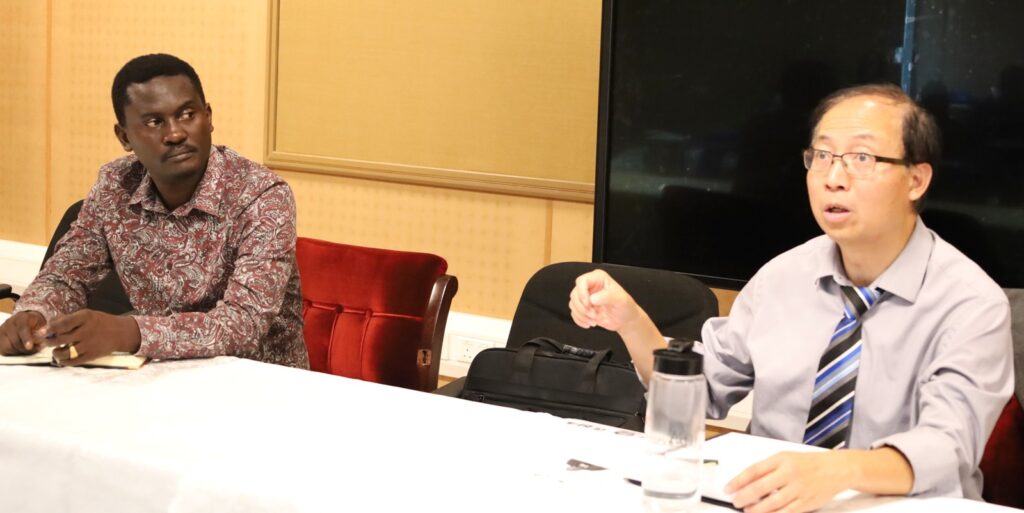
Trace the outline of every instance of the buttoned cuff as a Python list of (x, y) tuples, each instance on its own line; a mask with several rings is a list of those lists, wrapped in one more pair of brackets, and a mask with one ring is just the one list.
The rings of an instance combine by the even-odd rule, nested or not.
[(908, 431), (892, 435), (877, 441), (871, 445), (872, 450), (888, 446), (900, 451), (910, 464), (913, 472), (913, 485), (910, 495), (919, 495), (957, 497), (964, 497), (958, 469), (957, 449), (948, 436), (934, 429), (923, 427), (919, 427)]
[(185, 312), (166, 316), (144, 315), (131, 315), (138, 325), (140, 333), (140, 346), (135, 355), (158, 359), (202, 358), (226, 355), (225, 349), (211, 342), (216, 337), (203, 328), (203, 320), (208, 314), (195, 312)]
[(134, 354), (158, 359), (154, 354), (160, 345), (161, 337), (158, 328), (159, 326), (158, 317), (143, 315), (130, 315), (136, 322), (140, 332), (140, 343), (139, 350)]

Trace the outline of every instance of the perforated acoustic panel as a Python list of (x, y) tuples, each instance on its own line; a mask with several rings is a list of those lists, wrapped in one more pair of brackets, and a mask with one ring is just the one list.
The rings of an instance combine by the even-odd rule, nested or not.
[[(214, 112), (214, 143), (227, 144), (256, 161), (264, 156), (268, 15), (267, 2), (236, 0), (187, 0), (167, 5), (108, 0), (86, 2), (50, 1), (50, 65), (47, 77), (47, 3), (30, 0), (0, 1), (0, 53), (5, 71), (0, 76), (0, 200), (11, 208), (0, 209), (0, 238), (44, 244), (68, 204), (86, 195), (101, 164), (124, 154), (113, 134), (114, 117), (109, 97), (111, 80), (121, 64), (141, 53), (164, 52), (180, 55), (197, 69)], [(291, 172), (280, 172), (293, 186), (298, 207), (300, 235), (369, 246), (433, 252), (446, 258), (461, 283), (454, 310), (510, 319), (526, 279), (548, 261), (590, 259), (591, 205)], [(46, 152), (47, 134), (53, 148)]]
[(576, 261), (590, 261), (592, 254), (593, 230), (593, 205), (555, 201), (552, 204), (550, 251), (549, 262)]
[(170, 53), (185, 59), (197, 70), (214, 113), (214, 142), (228, 145), (258, 160), (262, 154), (268, 9), (266, 3), (243, 0), (185, 0), (168, 4), (114, 0), (77, 1), (53, 0), (52, 5), (52, 38), (53, 136), (51, 221), (55, 223), (69, 204), (85, 195), (96, 178), (99, 165), (124, 154), (113, 133), (115, 119), (110, 100), (110, 87), (117, 70), (132, 57), (147, 53)]
[[(449, 261), (449, 273), (457, 275), (461, 284), (452, 309), (483, 315), (510, 318), (526, 280), (548, 261), (548, 200), (525, 198), (298, 173), (280, 172), (293, 187), (297, 198), (299, 234), (306, 236), (360, 245), (437, 253)], [(577, 238), (590, 237), (590, 219), (571, 230), (580, 234)], [(589, 259), (589, 254), (576, 255), (573, 259)], [(575, 223), (577, 219), (568, 218), (567, 223)]]
[(38, 243), (44, 239), (46, 194), (46, 80), (47, 14), (46, 3), (33, 0), (7, 0), (0, 4), (0, 61), (2, 68), (0, 75), (0, 174), (0, 238)]
[(278, 69), (274, 99), (278, 108), (270, 129), (275, 134), (274, 157), (295, 165), (297, 159), (344, 173), (356, 162), (429, 170), (565, 181), (581, 186), (593, 183), (596, 134), (601, 5), (591, 0), (452, 0), (428, 2), (413, 0), (324, 2), (316, 0), (279, 0), (278, 37), (274, 52)]

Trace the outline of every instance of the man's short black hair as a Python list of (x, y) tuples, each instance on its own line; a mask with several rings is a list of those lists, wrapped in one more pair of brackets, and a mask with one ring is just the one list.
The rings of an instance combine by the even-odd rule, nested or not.
[(137, 57), (129, 61), (119, 70), (114, 79), (111, 92), (111, 97), (115, 115), (119, 124), (123, 126), (125, 122), (124, 110), (129, 101), (127, 94), (128, 85), (139, 83), (144, 83), (158, 76), (174, 76), (183, 75), (189, 79), (198, 94), (201, 101), (205, 104), (206, 102), (200, 79), (194, 69), (186, 62), (172, 55), (166, 54), (150, 54)]
[(839, 103), (849, 98), (867, 96), (881, 97), (905, 109), (902, 126), (904, 153), (901, 157), (913, 163), (928, 163), (936, 166), (941, 156), (941, 133), (932, 115), (923, 108), (899, 87), (892, 84), (865, 84), (851, 87), (834, 92), (819, 103), (811, 117), (811, 126), (814, 131), (825, 114)]

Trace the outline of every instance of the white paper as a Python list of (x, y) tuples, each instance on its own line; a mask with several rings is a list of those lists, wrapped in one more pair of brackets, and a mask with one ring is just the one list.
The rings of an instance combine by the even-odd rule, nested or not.
[[(707, 441), (704, 446), (703, 457), (705, 461), (716, 460), (718, 464), (705, 464), (702, 476), (702, 496), (730, 503), (732, 502), (732, 494), (724, 493), (725, 485), (748, 467), (780, 452), (819, 452), (827, 450), (819, 447), (738, 433), (727, 433)], [(836, 500), (843, 500), (859, 494), (852, 490), (846, 490), (836, 496)]]
[[(142, 366), (148, 359), (143, 357), (121, 352), (115, 352), (115, 353), (92, 360), (84, 365), (94, 367), (101, 367), (127, 369), (136, 369)], [(36, 353), (29, 355), (5, 356), (0, 356), (0, 365), (51, 365), (53, 361), (52, 354), (54, 347), (46, 347)]]

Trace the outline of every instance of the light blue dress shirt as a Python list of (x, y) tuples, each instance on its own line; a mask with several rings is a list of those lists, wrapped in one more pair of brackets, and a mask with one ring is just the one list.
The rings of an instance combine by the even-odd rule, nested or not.
[[(904, 454), (914, 470), (913, 494), (981, 497), (981, 474), (978, 467), (988, 437), (1013, 388), (1012, 350), (1009, 303), (1005, 294), (981, 268), (918, 221), (905, 249), (870, 287), (885, 289), (887, 297), (865, 315), (862, 330), (863, 346), (856, 390), (850, 448), (892, 446)], [(839, 285), (851, 285), (844, 271), (837, 245), (824, 235), (773, 258), (748, 282), (735, 301), (729, 317), (711, 319), (703, 326), (702, 339), (709, 393), (708, 417), (721, 418), (753, 389), (755, 393), (750, 433), (799, 443), (803, 438), (818, 361), (843, 311)]]

